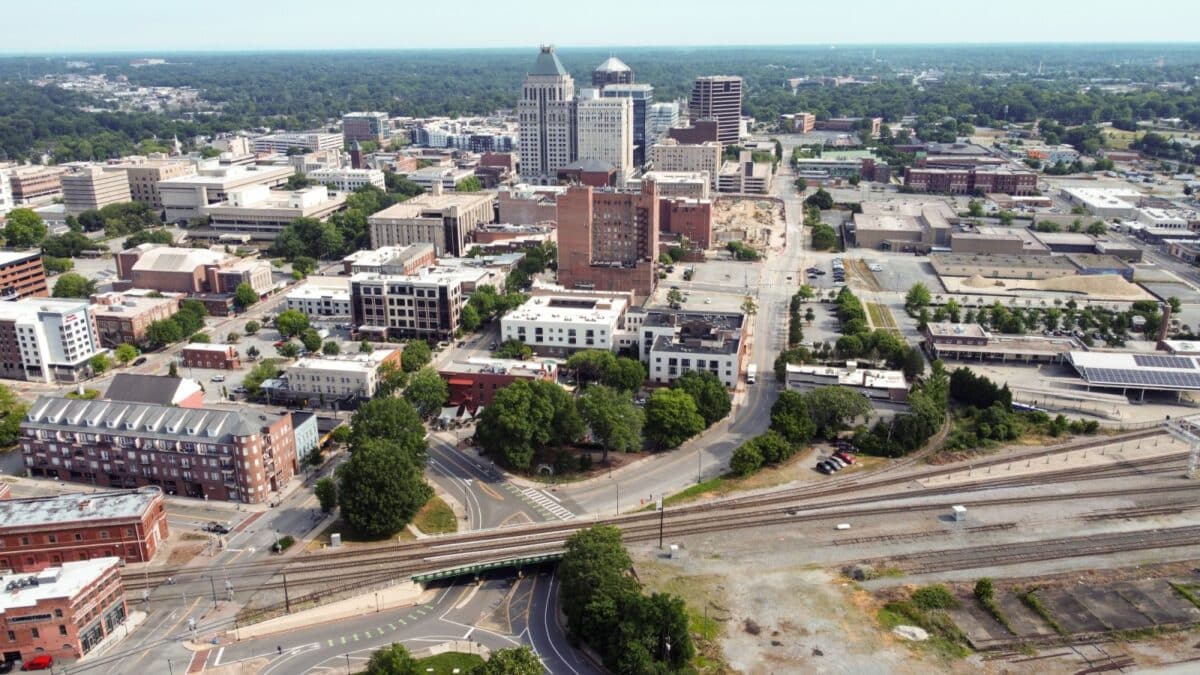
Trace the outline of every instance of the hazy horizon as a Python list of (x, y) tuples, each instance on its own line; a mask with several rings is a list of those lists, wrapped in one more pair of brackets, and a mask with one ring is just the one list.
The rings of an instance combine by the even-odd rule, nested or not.
[(1112, 44), (1117, 45), (1197, 45), (1194, 26), (1200, 23), (1200, 4), (1163, 0), (1143, 0), (1133, 12), (1126, 4), (1103, 0), (1082, 7), (1036, 0), (1012, 0), (988, 13), (973, 3), (913, 0), (904, 5), (878, 0), (862, 0), (855, 6), (801, 5), (791, 0), (764, 0), (731, 17), (728, 0), (658, 1), (610, 0), (600, 12), (588, 7), (567, 7), (553, 0), (515, 0), (506, 4), (462, 3), (455, 15), (424, 6), (391, 13), (340, 12), (314, 0), (295, 0), (281, 9), (273, 4), (211, 0), (198, 15), (194, 5), (145, 0), (50, 0), (51, 11), (43, 4), (20, 3), (6, 9), (5, 21), (0, 28), (0, 52), (6, 56), (99, 54), (370, 51), (521, 49), (549, 42), (567, 49), (877, 46), (971, 46)]

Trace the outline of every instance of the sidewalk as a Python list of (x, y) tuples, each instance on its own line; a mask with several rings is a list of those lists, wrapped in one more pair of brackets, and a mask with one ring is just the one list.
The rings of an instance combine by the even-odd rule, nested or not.
[[(412, 582), (407, 582), (370, 593), (319, 606), (251, 625), (227, 630), (208, 636), (220, 638), (222, 642), (249, 640), (367, 614), (420, 604), (436, 596), (436, 591), (429, 591)], [(203, 643), (208, 644), (209, 639), (204, 639)]]

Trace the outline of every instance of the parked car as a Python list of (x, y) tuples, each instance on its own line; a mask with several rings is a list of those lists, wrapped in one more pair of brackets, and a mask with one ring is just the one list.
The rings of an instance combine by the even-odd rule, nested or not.
[(498, 345), (495, 341), (493, 341), (489, 343), (489, 350), (496, 350)]
[(839, 468), (843, 468), (849, 464), (841, 460), (835, 456), (830, 456), (826, 461), (830, 462)]
[(146, 357), (142, 356), (134, 360), (132, 364), (134, 366), (139, 366), (143, 364), (147, 361)]
[(827, 459), (822, 462), (831, 470), (829, 471), (834, 472), (839, 471), (842, 467), (838, 464)]
[(852, 465), (856, 462), (854, 456), (844, 451), (841, 451), (834, 454), (834, 456), (844, 462), (848, 465)]
[(239, 385), (232, 390), (232, 394), (243, 394), (248, 393), (248, 389), (246, 387)]
[(0, 662), (0, 674), (10, 673), (15, 666), (15, 661), (10, 661), (5, 660)]
[(280, 340), (273, 343), (274, 348), (275, 347), (282, 347), (285, 342), (284, 340)]
[(210, 379), (211, 382), (218, 383), (224, 382), (226, 378), (224, 375), (219, 374), (217, 375), (213, 375)]
[(824, 462), (820, 462), (813, 468), (817, 471), (825, 475), (828, 475), (832, 473), (832, 470)]
[(227, 526), (215, 521), (211, 521), (205, 525), (203, 529), (208, 532), (211, 532), (217, 534), (227, 534), (231, 531)]
[(21, 669), (23, 671), (28, 671), (47, 670), (52, 668), (54, 661), (51, 655), (47, 654), (39, 654), (24, 662)]

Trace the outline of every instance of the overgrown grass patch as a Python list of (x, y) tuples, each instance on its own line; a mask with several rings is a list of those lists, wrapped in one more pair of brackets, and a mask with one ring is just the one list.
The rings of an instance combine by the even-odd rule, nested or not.
[(418, 512), (414, 518), (412, 523), (417, 529), (426, 534), (443, 534), (457, 532), (458, 520), (453, 510), (445, 501), (435, 496), (428, 501)]

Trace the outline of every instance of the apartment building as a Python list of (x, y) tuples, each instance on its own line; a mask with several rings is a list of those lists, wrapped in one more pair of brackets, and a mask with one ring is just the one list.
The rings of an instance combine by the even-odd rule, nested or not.
[(352, 192), (362, 187), (370, 185), (386, 191), (385, 175), (380, 169), (326, 168), (307, 172), (307, 178), (321, 185), (332, 186), (335, 190), (343, 192)]
[(657, 187), (653, 181), (642, 181), (640, 192), (600, 191), (588, 186), (573, 186), (558, 199), (559, 283), (566, 288), (607, 292), (633, 292), (639, 297), (647, 297), (654, 291), (657, 279), (654, 263), (658, 257), (659, 211)]
[(497, 194), (498, 222), (516, 225), (534, 225), (557, 222), (557, 196), (567, 189), (563, 186), (541, 186), (517, 185), (500, 189)]
[(306, 279), (305, 283), (286, 295), (287, 309), (299, 311), (310, 318), (323, 317), (349, 317), (351, 313), (351, 303), (349, 281), (346, 277), (315, 277), (311, 276)]
[(194, 175), (197, 169), (192, 162), (184, 160), (158, 159), (142, 157), (130, 157), (121, 163), (104, 166), (104, 171), (110, 173), (122, 173), (126, 175), (132, 200), (144, 203), (157, 210), (163, 209), (162, 198), (158, 188), (158, 182), (169, 179)]
[(0, 301), (16, 300), (31, 297), (42, 297), (48, 295), (48, 289), (42, 257), (40, 250), (26, 251), (6, 250), (0, 250)]
[(325, 150), (337, 150), (343, 148), (342, 134), (317, 133), (285, 133), (269, 134), (252, 139), (253, 153), (283, 154), (294, 148), (300, 149), (306, 152), (315, 152)]
[(190, 220), (207, 218), (206, 208), (226, 201), (228, 192), (249, 186), (261, 185), (271, 188), (283, 186), (294, 172), (290, 166), (220, 165), (216, 159), (198, 165), (195, 175), (165, 179), (159, 182), (158, 189), (167, 221), (174, 223), (186, 223)]
[(1013, 195), (1031, 195), (1037, 190), (1037, 172), (1001, 167), (972, 167), (959, 168), (932, 168), (910, 167), (905, 169), (904, 184), (913, 191), (922, 192), (957, 194), (998, 192)]
[(501, 319), (501, 333), (503, 340), (521, 340), (540, 355), (564, 356), (576, 351), (586, 349), (617, 350), (618, 331), (624, 327), (624, 318), (630, 302), (623, 296), (556, 295), (552, 296), (535, 296), (516, 309), (505, 314)]
[(85, 300), (37, 298), (27, 298), (11, 302), (0, 302), (0, 377), (47, 382), (76, 382), (91, 376), (90, 359), (102, 351), (92, 306)]
[(461, 256), (466, 253), (469, 236), (478, 225), (494, 222), (495, 193), (486, 192), (466, 193), (444, 193), (436, 186), (433, 191), (387, 208), (368, 217), (372, 247), (377, 249), (389, 246), (405, 246), (418, 243), (433, 243), (436, 256)]
[(722, 164), (722, 152), (720, 144), (715, 142), (708, 142), (696, 145), (681, 144), (674, 139), (665, 139), (650, 148), (650, 161), (656, 172), (706, 172), (713, 190), (717, 187), (717, 177)]
[(690, 120), (715, 119), (718, 123), (718, 142), (725, 146), (738, 143), (741, 118), (743, 87), (743, 79), (737, 76), (705, 76), (696, 78), (693, 86), (689, 103)]
[(434, 267), (424, 269), (414, 275), (385, 275), (370, 273), (360, 273), (351, 277), (350, 288), (352, 322), (361, 334), (381, 338), (430, 338), (438, 340), (450, 338), (459, 327), (462, 307), (477, 284), (488, 283), (492, 276), (489, 270), (478, 268), (450, 268)]
[(179, 309), (179, 299), (169, 297), (151, 297), (128, 295), (116, 292), (93, 295), (94, 314), (100, 345), (106, 348), (115, 348), (124, 343), (136, 345), (143, 342), (148, 327), (153, 322), (169, 318)]
[(35, 401), (21, 425), (22, 435), (20, 444), (29, 475), (88, 483), (101, 487), (132, 488), (155, 484), (168, 493), (192, 497), (255, 503), (266, 502), (274, 492), (284, 487), (298, 468), (290, 414), (256, 410), (194, 409), (100, 400), (76, 400), (43, 395)]
[(125, 563), (151, 562), (159, 546), (169, 535), (164, 496), (161, 488), (149, 486), (134, 490), (75, 493), (0, 501), (0, 568), (23, 572), (35, 572), (67, 562), (115, 556)]
[(47, 655), (56, 660), (75, 660), (89, 653), (126, 620), (127, 610), (119, 557), (106, 557), (83, 561), (68, 562), (30, 574), (25, 573), (7, 574), (0, 578), (5, 591), (0, 596), (0, 649), (5, 661), (21, 660), (28, 662), (38, 655)]
[(650, 381), (667, 385), (687, 371), (712, 372), (729, 389), (736, 387), (740, 371), (740, 363), (746, 347), (743, 335), (745, 315), (741, 313), (659, 310), (652, 310), (645, 313), (637, 329), (639, 357), (647, 366)]
[(99, 166), (91, 166), (64, 174), (61, 178), (63, 201), (67, 214), (76, 215), (89, 210), (100, 209), (108, 205), (128, 202), (132, 199), (127, 175), (123, 172), (110, 172)]
[(388, 116), (386, 112), (352, 112), (342, 115), (343, 131), (342, 135), (343, 143), (347, 145), (355, 141), (369, 141), (382, 142), (390, 135), (390, 125)]
[(713, 202), (707, 199), (675, 198), (670, 199), (664, 198), (659, 200), (659, 214), (660, 232), (669, 233), (685, 239), (695, 248), (706, 249), (712, 247)]

